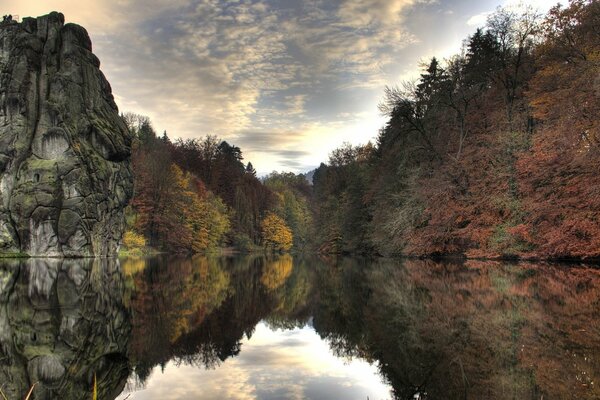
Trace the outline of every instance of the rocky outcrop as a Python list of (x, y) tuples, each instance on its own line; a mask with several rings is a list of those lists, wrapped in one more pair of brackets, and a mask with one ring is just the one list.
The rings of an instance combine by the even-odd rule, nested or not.
[(114, 101), (109, 84), (100, 70), (98, 58), (92, 54), (90, 38), (84, 28), (73, 24), (64, 24), (64, 16), (58, 12), (37, 18), (24, 18), (22, 22), (4, 21), (0, 28), (0, 253), (24, 253), (34, 256), (64, 256), (69, 257), (113, 255), (117, 252), (124, 225), (123, 210), (132, 195), (132, 176), (130, 163), (131, 139)]

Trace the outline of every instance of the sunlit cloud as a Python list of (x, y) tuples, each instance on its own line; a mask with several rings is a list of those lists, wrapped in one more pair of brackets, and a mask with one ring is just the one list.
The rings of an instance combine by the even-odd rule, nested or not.
[[(384, 121), (376, 113), (385, 85), (397, 84), (404, 77), (417, 75), (419, 61), (434, 55), (447, 56), (460, 47), (462, 40), (503, 0), (346, 0), (331, 2), (320, 0), (285, 1), (281, 0), (129, 0), (84, 2), (72, 0), (0, 0), (1, 9), (21, 16), (38, 16), (53, 10), (64, 12), (67, 21), (83, 25), (90, 33), (95, 51), (102, 63), (101, 68), (111, 83), (120, 110), (149, 115), (159, 133), (166, 130), (171, 138), (195, 138), (215, 134), (241, 147), (247, 161), (251, 161), (260, 174), (285, 169), (301, 171), (315, 166), (326, 159), (328, 153), (343, 142), (363, 143), (374, 138)], [(538, 7), (544, 0), (530, 0)]]

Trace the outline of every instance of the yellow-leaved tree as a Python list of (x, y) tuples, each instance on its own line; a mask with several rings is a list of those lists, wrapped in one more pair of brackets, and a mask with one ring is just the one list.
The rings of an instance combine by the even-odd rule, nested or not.
[(205, 188), (203, 183), (193, 175), (182, 170), (177, 166), (173, 164), (171, 170), (173, 183), (170, 192), (171, 200), (168, 204), (167, 210), (171, 210), (168, 214), (172, 224), (171, 232), (168, 232), (167, 238), (172, 248), (180, 249), (184, 251), (201, 252), (214, 249), (220, 245), (225, 235), (230, 229), (229, 219), (227, 207), (220, 199)]
[(288, 251), (292, 246), (293, 236), (291, 231), (283, 219), (273, 213), (268, 213), (261, 223), (263, 245), (266, 249), (274, 251)]

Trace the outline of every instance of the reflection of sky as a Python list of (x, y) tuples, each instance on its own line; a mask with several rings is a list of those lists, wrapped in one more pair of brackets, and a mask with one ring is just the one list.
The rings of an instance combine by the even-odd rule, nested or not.
[(364, 361), (355, 359), (351, 361), (334, 356), (327, 343), (323, 341), (311, 327), (307, 326), (303, 328), (286, 331), (278, 330), (273, 331), (263, 323), (258, 323), (251, 339), (242, 341), (242, 350), (237, 357), (228, 359), (219, 367), (213, 370), (184, 365), (179, 366), (169, 363), (161, 373), (161, 366), (155, 367), (144, 389), (130, 393), (124, 391), (118, 399), (123, 400), (129, 395), (129, 399), (196, 399), (200, 398), (221, 399), (343, 399), (366, 399), (377, 400), (390, 398), (390, 388), (382, 380), (378, 373), (376, 365), (370, 365)]

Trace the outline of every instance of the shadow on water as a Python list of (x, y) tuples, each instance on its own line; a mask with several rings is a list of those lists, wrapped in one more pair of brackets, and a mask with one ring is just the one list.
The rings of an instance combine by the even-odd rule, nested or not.
[(286, 256), (267, 257), (172, 258), (168, 257), (95, 261), (3, 261), (0, 270), (0, 388), (12, 398), (20, 398), (33, 382), (40, 381), (35, 398), (90, 398), (93, 373), (98, 375), (100, 398), (114, 399), (123, 389), (128, 375), (138, 389), (147, 383), (154, 368), (169, 363), (215, 368), (243, 351), (242, 341), (250, 337), (261, 320), (273, 329), (290, 329), (311, 325), (337, 356), (377, 362), (381, 375), (390, 385), (394, 399), (481, 399), (525, 399), (600, 398), (600, 270), (582, 267), (567, 267), (525, 263), (471, 262), (462, 264), (417, 260), (381, 260), (341, 259), (332, 261)]

